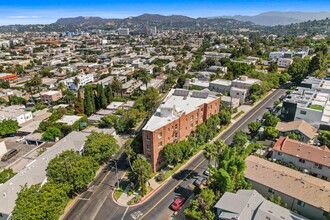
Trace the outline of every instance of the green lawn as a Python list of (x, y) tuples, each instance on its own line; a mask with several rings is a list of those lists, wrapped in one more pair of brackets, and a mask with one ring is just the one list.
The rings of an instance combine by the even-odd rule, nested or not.
[(320, 105), (311, 105), (309, 106), (311, 109), (323, 111), (324, 107)]
[(119, 199), (121, 195), (124, 191), (128, 185), (129, 184), (129, 180), (125, 180), (123, 181), (119, 184), (119, 188), (115, 191), (115, 196), (114, 194), (115, 200), (118, 200)]
[(238, 117), (245, 113), (244, 111), (240, 111), (240, 112), (233, 116), (233, 119), (237, 119)]

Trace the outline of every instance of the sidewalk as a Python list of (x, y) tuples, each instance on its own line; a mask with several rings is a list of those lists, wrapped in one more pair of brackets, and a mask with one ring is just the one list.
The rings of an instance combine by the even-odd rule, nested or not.
[[(173, 175), (181, 171), (182, 170), (192, 161), (198, 156), (204, 152), (201, 149), (198, 153), (193, 156), (174, 173), (160, 184), (156, 182), (155, 178), (156, 176), (150, 179), (147, 183), (152, 189), (152, 191), (147, 194), (139, 203), (130, 206), (137, 206), (142, 204), (145, 202), (166, 183), (167, 183), (167, 181), (171, 179)], [(233, 114), (232, 113), (232, 117), (241, 111), (244, 111), (244, 114), (241, 115), (237, 118), (232, 120), (231, 122), (226, 129), (222, 131), (215, 137), (210, 141), (210, 143), (214, 143), (217, 139), (219, 139), (222, 134), (234, 124), (238, 121), (246, 114), (250, 111), (263, 100), (265, 99), (272, 94), (273, 94), (274, 90), (271, 90), (268, 94), (264, 96), (264, 98), (255, 103), (253, 106), (247, 105), (243, 105), (239, 107), (237, 113)], [(128, 196), (128, 192), (130, 186), (128, 185), (125, 190), (117, 201), (112, 197), (115, 202), (119, 205), (128, 207), (128, 202), (138, 194), (136, 192), (130, 196)], [(114, 190), (113, 193), (115, 192)]]

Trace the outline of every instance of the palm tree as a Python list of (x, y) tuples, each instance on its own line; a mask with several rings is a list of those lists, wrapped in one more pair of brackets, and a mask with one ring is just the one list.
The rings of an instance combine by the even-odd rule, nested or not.
[(212, 160), (216, 157), (217, 153), (216, 145), (214, 144), (207, 144), (204, 149), (203, 153), (205, 158), (208, 160), (208, 164), (210, 165)]
[(150, 82), (151, 78), (152, 78), (150, 73), (146, 72), (148, 71), (144, 69), (140, 69), (142, 70), (139, 70), (138, 75), (138, 77), (146, 86), (147, 89), (147, 84)]
[(132, 170), (131, 158), (132, 159), (136, 155), (132, 147), (132, 145), (133, 139), (129, 139), (124, 145), (124, 153), (126, 154), (127, 158), (128, 161), (131, 169)]
[(57, 88), (63, 92), (67, 89), (67, 88), (63, 82), (60, 82), (57, 87)]
[(25, 83), (25, 89), (30, 92), (30, 93), (32, 97), (32, 88), (34, 91), (36, 88), (40, 96), (40, 87), (42, 83), (42, 81), (40, 77), (36, 74), (30, 79), (30, 80)]
[(77, 77), (75, 77), (73, 81), (73, 82), (77, 89), (78, 89), (78, 86), (80, 82), (80, 79)]
[(118, 94), (119, 93), (120, 93), (122, 98), (122, 83), (118, 77), (117, 76), (115, 77), (114, 78), (112, 82), (112, 85), (114, 92)]

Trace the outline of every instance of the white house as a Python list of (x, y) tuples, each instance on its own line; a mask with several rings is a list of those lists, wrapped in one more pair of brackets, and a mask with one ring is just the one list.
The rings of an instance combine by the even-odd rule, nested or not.
[[(94, 77), (93, 74), (79, 74), (81, 75), (76, 75), (78, 76), (68, 78), (61, 81), (59, 82), (63, 82), (66, 87), (70, 90), (76, 90), (80, 88), (80, 87), (85, 85), (94, 81)], [(75, 82), (75, 78), (79, 79), (78, 80), (78, 84), (76, 86)]]
[(277, 65), (280, 67), (287, 68), (293, 63), (293, 59), (289, 58), (279, 58), (277, 62)]

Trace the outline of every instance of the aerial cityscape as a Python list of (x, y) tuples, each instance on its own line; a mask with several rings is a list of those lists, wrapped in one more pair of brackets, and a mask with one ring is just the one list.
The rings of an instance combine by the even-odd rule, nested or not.
[(330, 4), (327, 0), (307, 1), (214, 1), (210, 0), (202, 1), (113, 1), (109, 2), (80, 0), (48, 2), (19, 0), (0, 5), (0, 220), (259, 220), (330, 220)]

